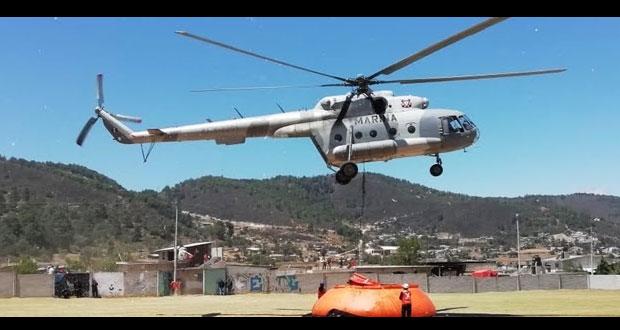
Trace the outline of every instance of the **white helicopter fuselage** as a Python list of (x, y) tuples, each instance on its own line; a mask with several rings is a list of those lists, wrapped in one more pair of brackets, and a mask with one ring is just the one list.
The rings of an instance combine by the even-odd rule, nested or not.
[(346, 95), (327, 97), (318, 102), (314, 109), (307, 110), (174, 127), (153, 129), (134, 132), (103, 110), (98, 110), (98, 114), (104, 119), (104, 124), (119, 143), (138, 143), (171, 142), (198, 140), (213, 140), (218, 144), (233, 144), (244, 143), (246, 138), (257, 137), (269, 137), (282, 138), (305, 137), (310, 138), (327, 164), (337, 166), (350, 161), (358, 163), (422, 155), (432, 155), (462, 149), (474, 143), (479, 135), (478, 130), (468, 118), (460, 111), (439, 109), (427, 109), (428, 99), (412, 95), (402, 96), (394, 96), (390, 91), (380, 91), (373, 94), (374, 99), (383, 99), (385, 108), (380, 115), (376, 113), (368, 99), (362, 96), (354, 97), (345, 117), (338, 121), (339, 112)]

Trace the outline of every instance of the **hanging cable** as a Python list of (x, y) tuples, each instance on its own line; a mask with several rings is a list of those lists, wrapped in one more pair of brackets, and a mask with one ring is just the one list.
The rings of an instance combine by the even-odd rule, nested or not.
[(143, 144), (142, 143), (140, 144), (143, 158), (144, 162), (147, 162), (147, 160), (151, 152), (152, 151), (155, 144), (155, 142), (152, 142), (150, 145), (150, 146), (145, 156)]
[(365, 199), (366, 191), (365, 186), (366, 182), (365, 175), (365, 163), (363, 164), (362, 183), (362, 198), (361, 211), (359, 217), (358, 216), (359, 222), (359, 231), (360, 229), (359, 236), (358, 258), (359, 265), (360, 264), (361, 265), (362, 256), (363, 250), (363, 244), (362, 240), (363, 234), (362, 223), (362, 219), (364, 215), (365, 205)]

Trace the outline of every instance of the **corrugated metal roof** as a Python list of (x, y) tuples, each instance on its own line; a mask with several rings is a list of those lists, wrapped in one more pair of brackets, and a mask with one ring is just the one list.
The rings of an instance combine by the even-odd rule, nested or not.
[[(201, 242), (188, 244), (181, 246), (184, 247), (188, 248), (192, 247), (204, 245), (211, 244), (214, 242), (212, 241), (208, 241), (210, 242)], [(170, 248), (166, 248), (155, 250), (154, 252), (170, 251), (174, 250), (174, 247), (168, 247)]]

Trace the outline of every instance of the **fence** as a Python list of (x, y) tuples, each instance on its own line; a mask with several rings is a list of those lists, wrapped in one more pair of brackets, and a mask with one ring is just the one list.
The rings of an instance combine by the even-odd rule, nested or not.
[[(266, 268), (235, 265), (222, 269), (221, 276), (208, 273), (211, 269), (201, 269), (181, 270), (176, 275), (182, 283), (181, 294), (216, 294), (217, 281), (227, 278), (233, 281), (234, 293), (261, 292), (307, 293), (315, 293), (322, 281), (329, 288), (335, 285), (346, 284), (353, 272), (330, 272), (295, 274), (280, 274)], [(588, 289), (588, 276), (571, 274), (561, 275), (526, 275), (518, 277), (476, 278), (469, 276), (428, 277), (424, 274), (385, 274), (369, 273), (363, 275), (383, 283), (417, 283), (422, 291), (430, 293), (470, 293), (515, 291), (519, 289), (527, 290)], [(150, 296), (165, 295), (158, 286), (158, 281), (165, 282), (161, 274), (156, 271), (135, 271), (133, 272), (99, 272), (91, 274), (99, 284), (99, 293), (103, 296)], [(39, 274), (29, 275), (16, 275), (12, 273), (0, 273), (0, 297), (52, 297), (54, 293), (54, 275)], [(590, 275), (590, 288), (595, 289), (620, 290), (620, 275)], [(167, 284), (159, 283), (160, 287)]]
[(590, 288), (593, 289), (616, 290), (620, 290), (620, 275), (595, 275), (590, 277)]

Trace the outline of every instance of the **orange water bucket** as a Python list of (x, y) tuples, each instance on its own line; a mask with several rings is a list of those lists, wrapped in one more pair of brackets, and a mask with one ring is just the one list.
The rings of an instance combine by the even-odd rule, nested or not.
[[(386, 317), (401, 317), (401, 303), (399, 296), (402, 289), (402, 285), (392, 284), (380, 284), (372, 281), (369, 285), (337, 285), (327, 291), (314, 305), (312, 311), (312, 315), (317, 317), (334, 316)], [(412, 295), (412, 317), (426, 317), (435, 316), (436, 310), (434, 305), (428, 296), (421, 290), (417, 284), (409, 284), (409, 290)]]

